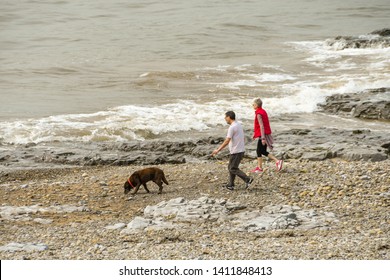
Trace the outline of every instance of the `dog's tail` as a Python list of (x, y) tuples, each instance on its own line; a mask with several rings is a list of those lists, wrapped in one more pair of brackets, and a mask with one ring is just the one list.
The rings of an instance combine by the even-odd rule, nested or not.
[(169, 184), (166, 178), (165, 179), (165, 175), (163, 173), (162, 180), (165, 184), (169, 185)]

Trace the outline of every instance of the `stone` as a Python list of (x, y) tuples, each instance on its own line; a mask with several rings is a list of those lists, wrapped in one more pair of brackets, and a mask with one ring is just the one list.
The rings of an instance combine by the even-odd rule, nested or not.
[(117, 223), (113, 225), (106, 226), (105, 229), (111, 230), (115, 230), (122, 229), (126, 227), (126, 224), (124, 223)]
[(327, 97), (325, 102), (318, 105), (324, 111), (340, 115), (372, 120), (390, 120), (390, 100), (386, 99), (382, 97), (390, 94), (390, 88), (382, 88), (378, 89), (372, 89), (357, 93), (345, 94), (337, 94)]
[(146, 228), (147, 227), (152, 224), (152, 222), (151, 220), (136, 216), (127, 226), (127, 229), (134, 230), (142, 230)]
[(51, 219), (44, 219), (40, 218), (36, 218), (34, 219), (33, 220), (33, 221), (41, 224), (50, 224), (54, 221)]
[(121, 233), (128, 234), (141, 231), (151, 231), (171, 229), (182, 230), (189, 224), (202, 224), (213, 221), (223, 224), (222, 228), (226, 231), (248, 231), (253, 232), (271, 230), (292, 229), (300, 227), (308, 229), (311, 228), (326, 227), (328, 222), (336, 221), (335, 215), (330, 212), (320, 213), (314, 209), (304, 210), (297, 206), (283, 205), (270, 205), (266, 206), (260, 211), (251, 211), (239, 212), (235, 214), (231, 212), (245, 209), (247, 206), (237, 203), (231, 201), (227, 201), (221, 204), (222, 200), (217, 200), (207, 197), (200, 197), (199, 199), (187, 201), (182, 198), (178, 198), (161, 202), (154, 206), (147, 206), (144, 211), (145, 218), (141, 217), (135, 217)]
[(6, 251), (10, 252), (23, 251), (29, 252), (36, 251), (44, 251), (48, 249), (48, 247), (46, 244), (38, 243), (39, 244), (31, 243), (24, 243), (26, 244), (20, 243), (14, 243), (14, 242), (0, 247), (0, 251)]

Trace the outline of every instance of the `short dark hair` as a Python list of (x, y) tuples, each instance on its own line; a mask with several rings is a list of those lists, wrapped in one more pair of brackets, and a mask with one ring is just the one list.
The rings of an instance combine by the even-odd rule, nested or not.
[(233, 111), (229, 111), (225, 113), (225, 116), (230, 117), (230, 119), (235, 120), (236, 116), (234, 112)]

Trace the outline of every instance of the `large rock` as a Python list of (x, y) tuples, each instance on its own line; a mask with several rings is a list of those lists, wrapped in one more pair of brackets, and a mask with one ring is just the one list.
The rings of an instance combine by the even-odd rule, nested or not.
[(390, 94), (390, 88), (378, 88), (380, 89), (366, 90), (367, 91), (351, 94), (338, 94), (327, 97), (325, 103), (319, 104), (319, 108), (326, 112), (340, 115), (373, 120), (390, 120), (390, 100), (388, 97)]
[(246, 206), (232, 201), (227, 201), (223, 199), (217, 200), (207, 197), (202, 197), (198, 199), (189, 201), (180, 197), (169, 201), (165, 201), (153, 206), (147, 206), (144, 211), (144, 217), (136, 217), (128, 224), (126, 229), (122, 230), (120, 234), (133, 234), (138, 232), (162, 230), (199, 230), (202, 226), (206, 226), (212, 222), (215, 225), (219, 225), (214, 229), (231, 232), (232, 231), (240, 231), (253, 232), (271, 230), (281, 230), (299, 228), (303, 229), (322, 228), (327, 228), (334, 222), (338, 221), (333, 213), (317, 211), (312, 209), (306, 210), (300, 208), (296, 206), (282, 205), (273, 205), (265, 207), (261, 210), (255, 210), (241, 211), (247, 208)]
[(326, 44), (332, 47), (336, 50), (341, 50), (349, 48), (385, 48), (390, 47), (390, 29), (385, 28), (385, 29), (375, 31), (365, 36), (339, 36), (333, 39), (326, 40)]
[(286, 205), (271, 205), (265, 207), (260, 211), (246, 212), (240, 213), (233, 216), (236, 221), (236, 229), (240, 231), (248, 231), (252, 232), (270, 230), (281, 230), (298, 228), (301, 229), (328, 228), (333, 223), (338, 221), (333, 213), (329, 212), (322, 212), (312, 209), (306, 210), (299, 208), (301, 207)]

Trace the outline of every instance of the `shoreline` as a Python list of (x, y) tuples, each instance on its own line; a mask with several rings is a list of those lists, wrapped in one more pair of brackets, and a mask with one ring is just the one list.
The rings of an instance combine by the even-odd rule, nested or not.
[[(193, 140), (178, 140), (174, 141), (164, 140), (131, 141), (125, 142), (104, 142), (78, 143), (73, 142), (29, 144), (25, 145), (2, 146), (2, 152), (0, 156), (0, 174), (5, 174), (14, 170), (33, 169), (92, 166), (117, 166), (175, 164), (195, 162), (206, 162), (212, 160), (210, 154), (225, 138), (220, 136), (210, 136)], [(275, 141), (275, 149), (271, 152), (279, 158), (287, 160), (291, 159), (317, 161), (328, 159), (337, 159), (349, 161), (358, 161), (362, 160), (376, 162), (388, 159), (390, 154), (390, 136), (388, 131), (364, 129), (340, 129), (325, 127), (318, 128), (295, 128), (279, 131), (273, 134)], [(246, 150), (245, 157), (249, 159), (256, 159), (256, 140), (251, 139), (251, 134), (246, 131)], [(225, 149), (218, 158), (222, 159), (228, 157), (228, 151)]]
[[(320, 110), (309, 114), (287, 114), (276, 118), (272, 121), (275, 149), (274, 154), (278, 157), (284, 159), (320, 160), (337, 158), (349, 161), (369, 160), (374, 162), (388, 159), (390, 154), (390, 136), (388, 129), (390, 122), (390, 101), (386, 100), (384, 96), (390, 93), (390, 88), (378, 88), (368, 90), (358, 93), (328, 96), (324, 103), (318, 104)], [(0, 144), (0, 174), (14, 169), (45, 168), (53, 168), (65, 166), (129, 165), (140, 164), (145, 165), (170, 163), (171, 164), (190, 162), (209, 161), (211, 153), (217, 145), (223, 142), (226, 131), (226, 127), (216, 127), (212, 131), (204, 132), (184, 132), (157, 139), (141, 141), (139, 140), (115, 142), (47, 142), (12, 145)], [(252, 138), (252, 123), (245, 123), (246, 145), (246, 157), (250, 159), (256, 158), (256, 142)], [(227, 151), (221, 155), (227, 155)]]
[[(248, 190), (244, 190), (244, 184), (237, 178), (235, 191), (230, 191), (221, 187), (227, 180), (227, 149), (212, 160), (209, 155), (224, 139), (223, 135), (179, 141), (156, 140), (119, 143), (50, 143), (16, 145), (7, 150), (3, 145), (0, 160), (0, 217), (1, 225), (0, 259), (197, 259), (201, 260), (260, 259), (291, 260), (310, 259), (385, 260), (390, 258), (390, 221), (388, 215), (390, 204), (390, 139), (388, 131), (354, 128), (312, 127), (301, 123), (273, 134), (276, 141), (274, 155), (285, 160), (282, 172), (276, 172), (273, 162), (266, 161), (264, 174), (249, 174), (256, 179)], [(164, 170), (169, 183), (159, 196), (155, 184), (149, 183), (150, 195), (142, 189), (134, 196), (123, 194), (123, 184), (131, 173), (146, 166), (157, 166)], [(256, 141), (251, 141), (251, 135), (247, 134), (246, 155), (240, 167), (246, 173), (256, 165)], [(300, 123), (300, 117), (286, 115), (284, 125)], [(332, 110), (339, 105), (333, 100)]]

